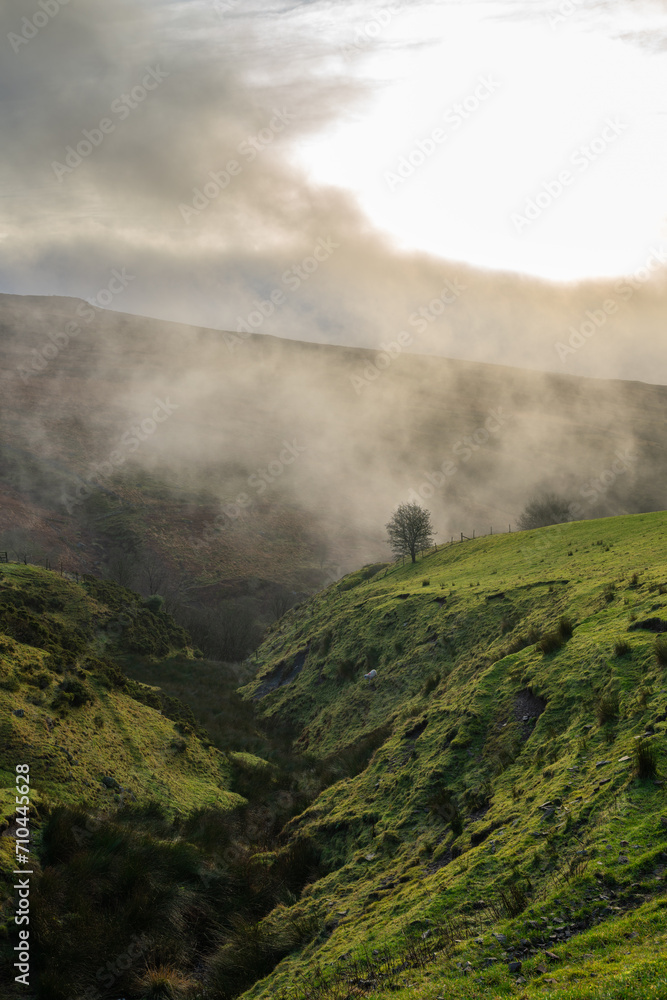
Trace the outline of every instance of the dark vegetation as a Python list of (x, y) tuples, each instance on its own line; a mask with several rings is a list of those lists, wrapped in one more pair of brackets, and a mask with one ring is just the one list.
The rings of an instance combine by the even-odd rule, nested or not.
[(526, 505), (518, 519), (518, 527), (522, 530), (529, 530), (565, 522), (572, 519), (572, 502), (566, 498), (553, 493), (545, 493), (533, 497)]
[[(266, 838), (251, 844), (246, 838), (252, 817), (209, 810), (171, 821), (159, 805), (150, 804), (140, 807), (126, 807), (102, 821), (80, 809), (58, 807), (44, 817), (40, 863), (44, 867), (33, 903), (35, 916), (34, 938), (38, 956), (39, 996), (53, 1000), (67, 1000), (101, 988), (100, 996), (172, 996), (198, 980), (210, 983), (220, 998), (236, 996), (263, 972), (268, 972), (280, 958), (318, 934), (319, 927), (311, 922), (274, 935), (256, 931), (258, 921), (278, 904), (291, 901), (309, 880), (323, 875), (317, 846), (307, 840), (295, 840), (281, 847), (267, 830)], [(100, 955), (111, 957), (111, 975), (103, 977), (108, 989), (100, 986)], [(134, 941), (140, 943), (133, 961), (123, 961)], [(165, 981), (159, 993), (159, 978)]]

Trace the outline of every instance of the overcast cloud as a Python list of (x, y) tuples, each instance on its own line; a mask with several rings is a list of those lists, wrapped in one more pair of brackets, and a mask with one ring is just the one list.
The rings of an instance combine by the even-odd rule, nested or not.
[[(401, 233), (379, 223), (356, 190), (308, 167), (308, 150), (346, 124), (366, 122), (381, 89), (382, 58), (409, 59), (430, 47), (411, 18), (420, 5), (357, 3), (171, 3), (87, 0), (13, 0), (0, 11), (0, 124), (3, 140), (0, 162), (0, 291), (94, 297), (109, 284), (113, 268), (127, 275), (127, 288), (112, 308), (230, 330), (245, 322), (259, 332), (293, 338), (373, 347), (409, 328), (415, 351), (598, 376), (667, 381), (663, 342), (667, 235), (656, 199), (654, 232), (648, 227), (633, 249), (632, 284), (612, 275), (556, 284), (514, 267), (488, 266), (483, 233), (470, 230), (481, 251), (439, 255), (429, 243), (408, 245)], [(664, 19), (657, 4), (574, 4), (580, 32), (610, 40), (647, 61), (647, 79), (665, 70)], [(629, 181), (608, 209), (623, 214), (623, 199), (640, 186), (642, 142), (619, 135), (607, 157)], [(472, 219), (493, 178), (493, 148), (483, 172), (471, 161), (469, 190), (449, 185), (448, 196)], [(441, 104), (473, 92), (478, 80), (494, 71), (484, 56), (470, 50), (468, 71), (453, 78)], [(535, 17), (524, 4), (478, 4), (481, 19), (530, 26)], [(589, 197), (583, 187), (557, 198), (525, 230), (560, 219)], [(507, 78), (494, 111), (495, 94), (479, 113), (479, 128), (510, 112), (515, 94)], [(642, 106), (638, 106), (633, 136), (650, 137), (667, 122), (651, 107), (651, 130), (642, 132)], [(542, 21), (568, 4), (540, 5), (540, 31), (556, 33), (562, 28)], [(525, 192), (526, 200), (553, 179), (549, 166)], [(513, 152), (501, 143), (497, 150), (509, 172)], [(353, 150), (341, 140), (341, 153), (354, 173)], [(403, 108), (392, 126), (400, 133), (410, 117)], [(439, 5), (454, 16), (460, 4)], [(360, 146), (358, 171), (365, 169)]]

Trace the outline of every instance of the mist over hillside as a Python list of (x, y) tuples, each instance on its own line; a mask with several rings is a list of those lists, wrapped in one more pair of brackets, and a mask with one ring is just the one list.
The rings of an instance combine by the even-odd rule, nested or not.
[(101, 570), (114, 552), (145, 547), (174, 572), (208, 585), (231, 579), (266, 578), (303, 593), (359, 565), (388, 558), (384, 525), (396, 504), (414, 499), (431, 509), (439, 543), (454, 535), (508, 531), (531, 494), (552, 489), (572, 499), (576, 519), (661, 509), (667, 476), (655, 457), (664, 454), (667, 388), (635, 382), (603, 381), (416, 355), (396, 339), (379, 352), (203, 329), (101, 310), (75, 299), (5, 296), (0, 299), (2, 351), (2, 548), (38, 550), (71, 568)]

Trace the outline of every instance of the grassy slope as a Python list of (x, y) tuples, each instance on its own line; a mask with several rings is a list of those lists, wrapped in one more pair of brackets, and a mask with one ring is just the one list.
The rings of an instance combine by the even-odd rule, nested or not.
[[(246, 801), (231, 789), (233, 764), (198, 727), (184, 706), (160, 697), (156, 690), (127, 680), (117, 666), (131, 659), (153, 665), (195, 662), (185, 634), (165, 615), (152, 612), (129, 590), (90, 579), (79, 584), (32, 566), (0, 565), (0, 829), (6, 830), (0, 841), (0, 959), (5, 973), (14, 940), (10, 916), (13, 911), (14, 826), (16, 764), (30, 764), (31, 863), (35, 871), (33, 921), (41, 983), (39, 996), (70, 997), (75, 984), (100, 984), (95, 970), (125, 951), (132, 934), (153, 933), (156, 944), (143, 960), (158, 965), (160, 950), (176, 955), (171, 923), (177, 928), (191, 891), (203, 916), (202, 875), (207, 866), (191, 843), (184, 843), (179, 823), (192, 815), (229, 816)], [(179, 934), (184, 955), (198, 945), (196, 934)], [(14, 996), (8, 981), (0, 990), (3, 996)], [(141, 974), (140, 963), (128, 971), (127, 977)], [(107, 904), (118, 893), (116, 906)], [(119, 989), (128, 986), (116, 977)], [(102, 778), (114, 779), (107, 788)]]
[[(229, 770), (223, 756), (192, 733), (185, 733), (187, 750), (180, 750), (183, 735), (176, 722), (131, 697), (126, 689), (106, 683), (95, 665), (117, 636), (112, 629), (119, 613), (90, 595), (85, 584), (76, 584), (34, 567), (9, 565), (0, 567), (0, 605), (14, 595), (39, 605), (40, 599), (51, 601), (58, 610), (40, 611), (40, 621), (79, 630), (83, 637), (82, 648), (63, 669), (56, 668), (47, 650), (5, 636), (0, 617), (0, 717), (2, 721), (2, 768), (0, 772), (0, 807), (4, 817), (13, 812), (14, 764), (30, 763), (35, 803), (44, 798), (67, 803), (87, 802), (95, 809), (119, 800), (118, 790), (106, 788), (100, 780), (106, 775), (114, 777), (130, 801), (151, 798), (173, 809), (176, 803), (184, 811), (203, 805), (231, 806), (237, 798), (225, 790)], [(93, 700), (78, 707), (53, 705), (64, 678), (74, 676), (74, 661), (82, 668), (76, 673)], [(181, 649), (177, 652), (184, 658), (189, 651)]]
[[(632, 620), (667, 615), (666, 513), (575, 523), (532, 532), (483, 539), (443, 549), (415, 564), (351, 576), (281, 619), (261, 649), (259, 674), (244, 694), (256, 697), (271, 682), (290, 676), (297, 654), (309, 651), (301, 673), (257, 702), (261, 714), (292, 726), (299, 747), (321, 757), (380, 744), (365, 770), (329, 788), (291, 827), (316, 836), (335, 871), (307, 889), (299, 908), (318, 918), (321, 932), (300, 954), (286, 959), (248, 995), (273, 998), (303, 973), (311, 984), (314, 964), (332, 974), (345, 954), (398, 941), (406, 924), (425, 930), (444, 915), (456, 920), (458, 943), (453, 958), (399, 974), (390, 994), (425, 998), (555, 995), (566, 997), (667, 996), (665, 864), (667, 833), (659, 818), (667, 811), (664, 784), (634, 776), (636, 739), (650, 726), (655, 734), (647, 738), (663, 775), (667, 677), (656, 655), (656, 636), (648, 631), (627, 631)], [(537, 636), (554, 629), (563, 614), (574, 622), (574, 634), (558, 651), (545, 656), (534, 643)], [(510, 919), (502, 897), (512, 883), (526, 891), (526, 910)], [(618, 696), (618, 718), (601, 725), (597, 712)], [(513, 957), (522, 960), (525, 983), (516, 983), (506, 965)], [(544, 699), (547, 708), (536, 719), (527, 699), (527, 692)], [(362, 670), (377, 666), (376, 687), (364, 683)], [(462, 834), (453, 833), (450, 820), (457, 810), (463, 821)], [(365, 987), (368, 996), (390, 995), (381, 984)], [(618, 639), (629, 641), (629, 655), (614, 654)], [(508, 936), (502, 945), (490, 936), (492, 930)], [(466, 974), (455, 963), (473, 965)]]

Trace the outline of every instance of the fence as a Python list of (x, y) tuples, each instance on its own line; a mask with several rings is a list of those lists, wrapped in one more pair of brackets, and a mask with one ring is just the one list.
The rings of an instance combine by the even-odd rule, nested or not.
[[(460, 532), (460, 538), (456, 540), (454, 535), (451, 536), (450, 541), (440, 545), (435, 543), (432, 549), (426, 550), (420, 550), (419, 555), (424, 559), (440, 550), (449, 546), (459, 544), (463, 542), (492, 536), (505, 533), (513, 533), (511, 525), (509, 523), (507, 532), (494, 532), (493, 526), (491, 526), (488, 535), (477, 535), (474, 528), (471, 536), (467, 536), (462, 532)], [(404, 565), (406, 556), (405, 555), (396, 560), (396, 564)]]
[(33, 559), (30, 553), (26, 552), (15, 552), (16, 559), (10, 560), (8, 551), (0, 551), (0, 564), (7, 564), (14, 563), (22, 565), (44, 566), (45, 569), (59, 572), (61, 576), (76, 576), (77, 582), (79, 578), (79, 573), (74, 571), (70, 572), (64, 569), (62, 561), (54, 569), (50, 557), (42, 557), (37, 561)]

